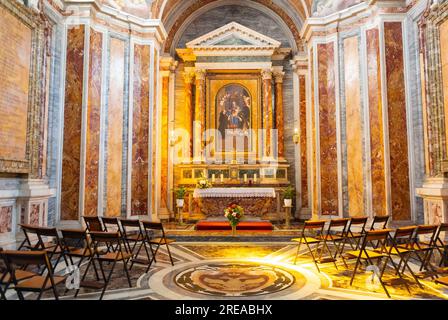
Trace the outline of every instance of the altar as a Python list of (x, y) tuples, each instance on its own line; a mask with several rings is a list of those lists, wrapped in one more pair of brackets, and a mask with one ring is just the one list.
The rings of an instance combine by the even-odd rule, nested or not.
[(279, 194), (274, 187), (235, 187), (221, 188), (200, 189), (194, 189), (193, 196), (193, 201), (195, 205), (196, 214), (202, 214), (204, 218), (222, 216), (226, 207), (233, 203), (235, 203), (243, 207), (245, 211), (245, 216), (257, 217), (262, 219), (275, 220), (279, 219), (280, 209)]

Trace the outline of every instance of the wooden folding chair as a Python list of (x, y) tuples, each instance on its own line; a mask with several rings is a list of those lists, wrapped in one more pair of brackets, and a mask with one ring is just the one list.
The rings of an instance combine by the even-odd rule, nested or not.
[(440, 284), (446, 286), (448, 286), (448, 276), (444, 277), (438, 278), (435, 279), (435, 283)]
[[(153, 257), (154, 253), (152, 247), (144, 232), (139, 220), (131, 219), (120, 219), (120, 223), (123, 231), (123, 237), (127, 244), (129, 250), (133, 255), (133, 256), (130, 268), (131, 270), (135, 262), (136, 263), (147, 265), (151, 262), (151, 258), (148, 251), (147, 245), (148, 243)], [(142, 259), (138, 258), (138, 257), (143, 246), (146, 253), (147, 260)], [(137, 252), (135, 250), (138, 245)]]
[[(43, 293), (48, 290), (52, 290), (56, 300), (60, 299), (59, 298), (56, 286), (57, 285), (65, 281), (65, 277), (55, 276), (53, 273), (52, 267), (48, 258), (46, 251), (12, 251), (3, 251), (2, 254), (6, 263), (7, 269), (10, 276), (10, 284), (12, 282), (20, 300), (24, 300), (23, 292), (37, 292), (38, 294), (37, 301), (41, 298)], [(21, 273), (20, 267), (27, 267), (30, 266), (35, 266), (37, 267), (44, 266), (47, 274), (43, 275), (36, 273), (33, 276), (23, 280), (19, 280), (17, 273)]]
[[(390, 299), (390, 295), (382, 279), (387, 266), (388, 261), (390, 261), (400, 278), (403, 278), (398, 267), (391, 258), (386, 248), (389, 237), (389, 233), (393, 230), (386, 229), (381, 230), (375, 230), (367, 231), (362, 240), (361, 245), (359, 250), (349, 251), (345, 254), (357, 259), (355, 264), (350, 283), (352, 285), (358, 269), (362, 261), (368, 263), (369, 265), (376, 266), (380, 272), (377, 276), (384, 290)], [(373, 250), (367, 249), (367, 245), (373, 241), (378, 241), (378, 246), (382, 249)], [(382, 260), (384, 266), (380, 267)], [(409, 286), (405, 283), (407, 287)], [(374, 262), (375, 259), (376, 265)]]
[[(85, 230), (72, 230), (66, 229), (61, 231), (62, 237), (61, 241), (64, 251), (64, 255), (68, 257), (71, 265), (75, 266), (79, 269), (84, 261), (90, 262), (94, 257), (94, 252), (93, 245), (87, 234)], [(97, 289), (103, 286), (99, 286), (95, 283), (87, 281), (81, 281), (80, 287), (84, 287)], [(97, 268), (94, 260), (92, 264), (94, 270), (95, 276), (97, 281), (99, 281), (99, 276)], [(91, 264), (88, 264), (88, 268), (84, 271), (87, 273)], [(74, 258), (79, 259), (75, 265)]]
[[(148, 272), (152, 263), (156, 261), (156, 256), (159, 249), (161, 245), (165, 245), (169, 256), (170, 257), (171, 265), (174, 266), (174, 262), (168, 245), (176, 241), (175, 240), (166, 238), (166, 237), (162, 223), (152, 222), (146, 221), (142, 221), (143, 228), (145, 233), (147, 243), (148, 243), (153, 254), (152, 258), (146, 270), (146, 274)], [(152, 244), (156, 246), (155, 251), (152, 247)]]
[(413, 249), (413, 244), (414, 240), (413, 236), (415, 231), (418, 228), (415, 226), (410, 226), (406, 227), (402, 227), (395, 230), (394, 235), (391, 240), (389, 245), (384, 248), (392, 258), (393, 255), (399, 257), (398, 270), (402, 270), (402, 274), (404, 275), (407, 269), (413, 278), (420, 288), (423, 288), (417, 277), (408, 263), (410, 257)]
[(100, 218), (97, 216), (83, 216), (84, 221), (86, 225), (88, 231), (92, 231), (99, 232), (105, 231), (105, 229), (101, 222)]
[(436, 234), (435, 241), (435, 248), (438, 252), (440, 256), (440, 258), (439, 267), (448, 266), (448, 242), (445, 241), (442, 232), (445, 233), (444, 237), (448, 231), (448, 223), (442, 223), (439, 227)]
[[(322, 260), (322, 256), (323, 250), (321, 250), (320, 254), (318, 259), (319, 263), (329, 262), (333, 262), (337, 270), (336, 261), (340, 251), (339, 252), (340, 247), (346, 236), (347, 232), (348, 224), (350, 220), (349, 218), (340, 218), (338, 219), (331, 219), (327, 230), (324, 236), (321, 238), (323, 242), (322, 247), (327, 249), (330, 255), (331, 259)], [(327, 243), (331, 242), (336, 249), (334, 255), (333, 254)], [(343, 261), (347, 268), (345, 260)]]
[[(36, 229), (38, 240), (38, 245), (37, 249), (45, 251), (48, 253), (48, 257), (51, 263), (53, 257), (57, 257), (56, 261), (54, 265), (52, 265), (53, 273), (62, 258), (64, 260), (67, 267), (69, 264), (65, 255), (62, 243), (56, 228), (40, 227)], [(47, 243), (45, 238), (53, 238), (51, 243), (55, 245), (49, 247), (44, 244)]]
[(390, 216), (386, 216), (388, 215), (384, 216), (374, 216), (374, 218), (371, 225), (370, 230), (381, 230), (386, 229)]
[[(297, 259), (302, 243), (305, 243), (316, 267), (319, 272), (320, 271), (317, 260), (317, 253), (319, 246), (322, 241), (321, 237), (324, 233), (324, 229), (326, 221), (321, 220), (317, 221), (313, 221), (309, 220), (310, 221), (305, 221), (301, 231), (300, 237), (298, 238), (291, 239), (291, 241), (298, 242), (297, 252), (294, 260), (294, 264), (296, 264)], [(314, 253), (310, 246), (312, 244), (316, 244), (316, 247), (314, 249)], [(313, 236), (309, 236), (309, 233), (314, 233)]]
[(362, 238), (366, 231), (365, 229), (369, 217), (351, 217), (346, 230), (346, 232), (342, 244), (339, 251), (342, 255), (346, 246), (347, 242), (349, 244), (352, 250), (357, 250), (360, 244)]
[[(415, 238), (413, 243), (412, 252), (414, 257), (420, 262), (419, 272), (428, 271), (436, 271), (431, 265), (430, 260), (434, 251), (436, 247), (436, 237), (438, 229), (438, 225), (418, 225), (415, 234)], [(426, 239), (420, 239), (426, 237)]]
[(100, 219), (104, 228), (104, 231), (109, 232), (117, 232), (121, 234), (122, 232), (119, 222), (119, 219), (116, 217), (100, 217)]
[[(7, 269), (6, 262), (2, 254), (3, 250), (4, 249), (0, 248), (0, 300), (6, 300), (6, 292), (9, 288), (10, 284), (12, 281), (11, 276)], [(36, 275), (35, 273), (20, 269), (16, 269), (15, 274), (17, 281), (21, 281), (32, 277)], [(3, 288), (1, 287), (4, 286)]]
[[(100, 296), (101, 301), (110, 282), (110, 281), (117, 262), (122, 262), (125, 273), (128, 281), (129, 287), (132, 287), (131, 281), (128, 269), (128, 261), (132, 258), (132, 254), (128, 252), (127, 247), (122, 238), (118, 232), (90, 232), (89, 234), (92, 240), (94, 248), (94, 259), (90, 260), (85, 273), (84, 273), (81, 282), (85, 279), (89, 265), (95, 261), (98, 261), (104, 281), (103, 289)], [(106, 276), (104, 269), (103, 262), (112, 263), (110, 273)], [(104, 253), (100, 248), (104, 246), (111, 248), (115, 247), (118, 249), (113, 252), (108, 251)], [(79, 291), (78, 289), (76, 295)]]
[(37, 230), (43, 227), (34, 226), (36, 225), (23, 224), (19, 224), (23, 232), (25, 237), (21, 244), (19, 245), (18, 250), (26, 249), (27, 250), (40, 250), (43, 248), (47, 249), (55, 246), (55, 244), (50, 242), (46, 242), (40, 243), (37, 234)]

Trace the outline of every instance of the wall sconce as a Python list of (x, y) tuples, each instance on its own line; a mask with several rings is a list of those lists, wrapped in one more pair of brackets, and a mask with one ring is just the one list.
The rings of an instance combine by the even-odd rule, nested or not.
[(177, 139), (176, 138), (173, 130), (170, 130), (169, 137), (169, 145), (172, 147), (174, 147), (177, 141)]
[(294, 131), (293, 140), (294, 144), (298, 144), (300, 140), (300, 137), (299, 132), (297, 128), (295, 128)]

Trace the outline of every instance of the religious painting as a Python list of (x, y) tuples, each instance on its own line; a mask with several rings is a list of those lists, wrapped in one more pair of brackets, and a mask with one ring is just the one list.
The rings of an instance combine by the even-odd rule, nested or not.
[(207, 158), (220, 157), (225, 161), (242, 161), (246, 162), (252, 156), (256, 157), (257, 153), (257, 138), (258, 130), (261, 126), (260, 100), (261, 88), (261, 82), (258, 74), (216, 74), (208, 77), (207, 82), (207, 89), (206, 124), (208, 145), (206, 147)]
[(247, 135), (251, 124), (251, 98), (250, 94), (246, 88), (239, 84), (231, 84), (223, 87), (219, 90), (216, 97), (217, 115), (217, 126), (222, 138), (225, 139), (226, 133), (229, 135)]

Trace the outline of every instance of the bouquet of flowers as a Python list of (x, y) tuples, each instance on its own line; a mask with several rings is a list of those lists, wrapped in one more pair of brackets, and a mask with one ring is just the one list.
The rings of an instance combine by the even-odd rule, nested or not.
[(228, 219), (230, 224), (232, 227), (236, 227), (243, 216), (244, 214), (244, 209), (240, 206), (236, 204), (232, 204), (224, 210), (224, 216)]
[(204, 179), (200, 179), (197, 181), (196, 188), (200, 189), (204, 189), (211, 188), (212, 186), (212, 185), (207, 179), (203, 178)]

